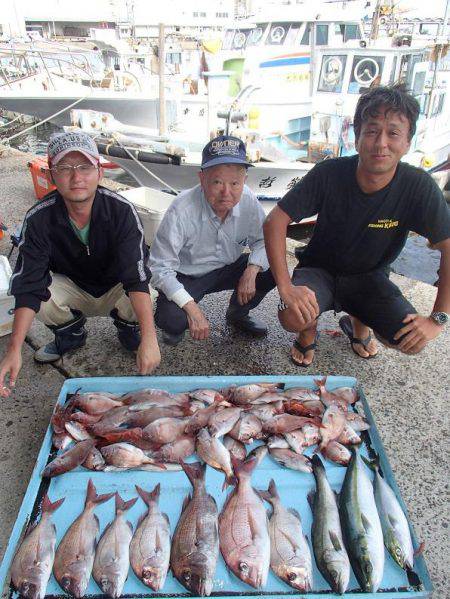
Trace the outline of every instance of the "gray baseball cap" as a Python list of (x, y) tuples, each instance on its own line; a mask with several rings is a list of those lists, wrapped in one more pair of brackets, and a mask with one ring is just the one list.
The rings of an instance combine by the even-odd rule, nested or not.
[(96, 144), (88, 134), (80, 131), (73, 131), (54, 134), (50, 139), (48, 146), (48, 158), (52, 165), (56, 165), (67, 153), (76, 151), (81, 153), (96, 166), (99, 163), (100, 157)]

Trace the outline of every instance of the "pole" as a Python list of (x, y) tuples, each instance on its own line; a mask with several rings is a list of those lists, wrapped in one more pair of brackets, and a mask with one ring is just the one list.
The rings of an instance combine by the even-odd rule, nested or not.
[(159, 135), (165, 135), (166, 131), (166, 122), (165, 99), (165, 32), (164, 23), (159, 23), (159, 41), (158, 48), (159, 70)]

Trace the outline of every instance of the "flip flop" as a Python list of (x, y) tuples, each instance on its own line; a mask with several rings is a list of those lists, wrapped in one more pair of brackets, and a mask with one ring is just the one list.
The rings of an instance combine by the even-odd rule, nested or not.
[[(317, 342), (319, 335), (317, 331), (315, 337), (314, 342), (306, 346), (302, 346), (298, 340), (296, 338), (292, 346), (304, 355), (308, 351), (317, 349)], [(296, 366), (306, 368), (312, 365), (313, 361), (309, 364), (305, 364), (297, 362), (290, 353), (290, 358), (292, 363)]]
[(339, 319), (339, 325), (344, 333), (348, 338), (350, 342), (352, 351), (360, 358), (366, 360), (375, 358), (379, 354), (371, 355), (366, 357), (362, 356), (357, 352), (353, 346), (355, 344), (361, 344), (367, 352), (367, 347), (370, 342), (373, 338), (373, 334), (370, 332), (368, 336), (364, 340), (353, 336), (353, 328), (350, 316), (346, 315)]

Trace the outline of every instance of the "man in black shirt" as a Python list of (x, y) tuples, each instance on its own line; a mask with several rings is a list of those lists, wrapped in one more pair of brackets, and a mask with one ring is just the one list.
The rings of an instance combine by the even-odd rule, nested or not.
[[(400, 161), (409, 149), (419, 113), (419, 103), (401, 86), (371, 88), (359, 98), (354, 119), (357, 156), (328, 160), (318, 164), (278, 203), (266, 220), (264, 227), (267, 254), (280, 294), (280, 322), (285, 329), (299, 334), (291, 351), (291, 359), (300, 366), (310, 366), (316, 346), (317, 318), (326, 310), (345, 311), (350, 315), (340, 318), (340, 326), (349, 338), (354, 352), (365, 360), (377, 354), (377, 345), (370, 328), (384, 344), (408, 354), (416, 354), (441, 332), (447, 321), (450, 310), (450, 213), (439, 189), (431, 177), (423, 171)], [(429, 239), (434, 248), (441, 251), (440, 276), (437, 297), (430, 316), (420, 315), (389, 279), (389, 266), (397, 258), (405, 243), (410, 230)], [(318, 213), (317, 223), (312, 237), (290, 279), (286, 261), (285, 244), (287, 225)]]

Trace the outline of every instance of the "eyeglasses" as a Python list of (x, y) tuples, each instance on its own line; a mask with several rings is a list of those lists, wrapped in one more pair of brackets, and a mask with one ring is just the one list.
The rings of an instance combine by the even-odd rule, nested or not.
[(86, 175), (93, 173), (94, 171), (98, 170), (98, 166), (93, 164), (82, 163), (84, 164), (72, 165), (63, 164), (53, 167), (50, 170), (55, 174), (63, 175), (64, 176), (68, 176), (77, 171), (81, 174)]

